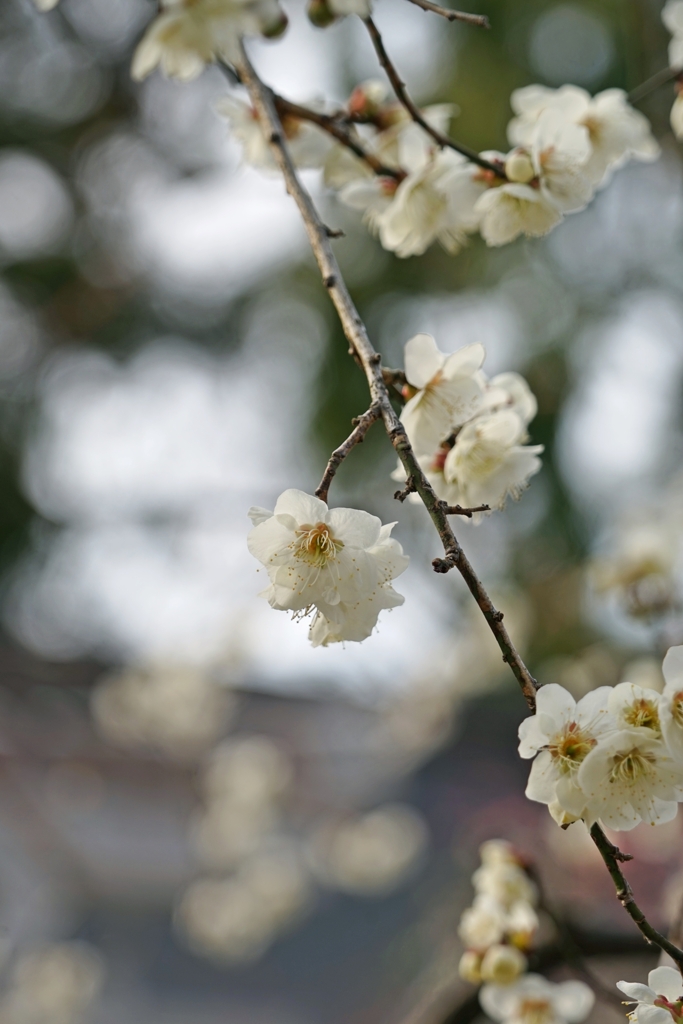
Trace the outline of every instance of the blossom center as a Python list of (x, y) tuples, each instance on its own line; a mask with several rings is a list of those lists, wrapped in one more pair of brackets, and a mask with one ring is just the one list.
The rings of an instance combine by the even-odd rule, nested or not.
[(559, 770), (563, 774), (567, 774), (576, 769), (596, 744), (596, 740), (580, 728), (576, 722), (570, 722), (561, 733), (557, 734), (548, 746), (549, 751)]
[(303, 524), (296, 530), (297, 539), (294, 544), (294, 552), (296, 557), (312, 565), (322, 566), (336, 557), (337, 551), (344, 547), (344, 543), (337, 539), (325, 523), (319, 522), (315, 525)]
[(551, 1004), (547, 999), (530, 997), (523, 1000), (519, 1006), (518, 1019), (526, 1024), (547, 1024), (555, 1018)]
[(508, 450), (507, 446), (498, 442), (485, 437), (477, 431), (476, 439), (467, 452), (458, 460), (460, 467), (465, 468), (466, 473), (473, 478), (485, 478), (499, 468)]
[(652, 753), (636, 747), (626, 753), (615, 755), (613, 759), (613, 766), (610, 775), (609, 783), (625, 783), (632, 786), (643, 777), (652, 774), (653, 768), (656, 764), (656, 756)]
[(660, 732), (660, 726), (658, 710), (655, 702), (646, 698), (640, 698), (634, 702), (625, 709), (624, 718), (626, 723), (631, 726), (648, 728), (658, 733)]

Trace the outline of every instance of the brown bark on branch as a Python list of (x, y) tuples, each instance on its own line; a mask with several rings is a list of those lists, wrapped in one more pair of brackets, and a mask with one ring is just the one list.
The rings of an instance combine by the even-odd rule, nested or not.
[(355, 428), (343, 444), (334, 450), (329, 460), (320, 484), (314, 494), (327, 504), (329, 488), (334, 477), (339, 467), (356, 444), (362, 443), (368, 431), (374, 422), (382, 416), (380, 404), (375, 401), (368, 410), (355, 420)]
[(633, 859), (630, 855), (622, 854), (618, 847), (611, 843), (598, 823), (595, 823), (590, 830), (590, 834), (602, 858), (615, 885), (617, 898), (648, 942), (657, 946), (669, 955), (683, 974), (683, 951), (649, 923), (640, 907), (636, 904), (632, 890), (619, 865), (623, 861)]
[(290, 158), (272, 92), (263, 84), (243, 49), (238, 69), (249, 94), (274, 157), (283, 175), (287, 189), (297, 204), (324, 283), (335, 307), (351, 349), (364, 371), (373, 403), (379, 406), (386, 431), (415, 490), (420, 496), (434, 524), (443, 545), (448, 567), (438, 571), (447, 571), (452, 566), (457, 568), (485, 618), (500, 648), (503, 658), (510, 666), (531, 709), (535, 708), (536, 683), (513, 644), (498, 612), (452, 531), (442, 503), (421, 468), (402, 424), (392, 406), (388, 389), (383, 376), (381, 357), (372, 346), (364, 324), (352, 300), (342, 276), (323, 223), (315, 208), (310, 196), (300, 181)]

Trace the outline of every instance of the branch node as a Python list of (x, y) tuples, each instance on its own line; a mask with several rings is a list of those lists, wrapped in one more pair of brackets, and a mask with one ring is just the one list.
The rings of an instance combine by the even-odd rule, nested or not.
[(492, 620), (496, 622), (502, 622), (504, 617), (504, 613), (501, 611), (496, 611), (492, 616)]
[(326, 225), (325, 226), (325, 231), (328, 238), (333, 239), (337, 239), (341, 238), (346, 237), (344, 231), (340, 229), (333, 229)]
[(282, 142), (282, 136), (278, 131), (272, 131), (269, 137), (269, 142), (273, 145), (280, 145)]
[(324, 280), (324, 284), (328, 289), (332, 289), (336, 285), (337, 281), (336, 275), (332, 274), (326, 276)]
[(406, 500), (410, 493), (414, 493), (416, 489), (414, 481), (412, 477), (408, 477), (405, 487), (401, 490), (394, 491), (394, 499), (402, 503)]
[(446, 558), (436, 558), (432, 560), (432, 565), (435, 572), (443, 574), (448, 572), (457, 565), (461, 553), (456, 549), (451, 549), (446, 552)]

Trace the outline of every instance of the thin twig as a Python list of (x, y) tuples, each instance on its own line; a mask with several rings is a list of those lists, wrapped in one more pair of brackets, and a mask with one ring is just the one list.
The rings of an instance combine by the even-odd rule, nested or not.
[(654, 75), (628, 93), (628, 99), (631, 104), (637, 103), (662, 86), (677, 79), (683, 74), (683, 70), (679, 67), (668, 67), (658, 72)]
[(300, 181), (289, 155), (282, 127), (270, 90), (263, 84), (243, 49), (239, 69), (277, 164), (282, 172), (287, 189), (297, 204), (325, 285), (336, 309), (351, 350), (365, 373), (372, 402), (379, 404), (385, 428), (404, 468), (426, 508), (440, 537), (446, 556), (457, 568), (487, 621), (505, 660), (510, 666), (519, 683), (529, 707), (534, 710), (537, 684), (513, 644), (497, 610), (454, 535), (440, 500), (421, 468), (402, 424), (392, 406), (388, 389), (383, 377), (381, 358), (370, 342), (365, 326), (352, 300), (342, 276), (323, 223), (308, 193)]
[[(288, 115), (297, 119), (313, 123), (329, 134), (367, 164), (374, 173), (380, 176), (393, 178), (400, 182), (406, 175), (402, 170), (385, 165), (373, 154), (366, 149), (359, 138), (348, 129), (341, 119), (347, 116), (344, 111), (334, 115), (325, 114), (302, 105), (297, 104), (270, 90), (280, 118)], [(218, 66), (232, 85), (244, 85), (240, 69), (223, 61), (219, 61)]]
[(491, 511), (489, 504), (483, 504), (479, 506), (464, 508), (457, 504), (453, 506), (449, 506), (445, 501), (443, 504), (443, 510), (446, 515), (461, 515), (471, 519), (474, 513)]
[(409, 1), (426, 11), (435, 13), (445, 18), (449, 21), (460, 21), (474, 25), (479, 27), (490, 28), (490, 24), (487, 16), (463, 12), (445, 8), (429, 0), (411, 0)]
[(456, 142), (446, 135), (430, 125), (409, 95), (403, 82), (386, 50), (380, 33), (372, 18), (368, 17), (363, 19), (366, 25), (375, 49), (379, 61), (388, 76), (397, 98), (409, 114), (413, 121), (420, 125), (437, 143), (441, 148), (450, 148), (462, 154), (473, 163), (492, 173), (497, 177), (506, 180), (503, 168), (487, 160), (474, 150)]
[(356, 445), (363, 442), (365, 436), (374, 422), (382, 416), (381, 408), (378, 402), (373, 402), (369, 409), (354, 421), (354, 429), (349, 436), (331, 455), (319, 486), (314, 494), (323, 501), (327, 502), (329, 488), (338, 468)]
[(617, 898), (648, 942), (657, 946), (669, 955), (675, 962), (683, 974), (683, 951), (649, 923), (643, 912), (636, 903), (631, 888), (620, 867), (620, 862), (631, 859), (630, 855), (623, 854), (615, 845), (611, 843), (600, 826), (596, 822), (590, 830), (590, 835), (602, 857), (615, 885)]
[(379, 176), (388, 177), (400, 181), (405, 177), (405, 173), (399, 169), (390, 167), (384, 164), (373, 154), (365, 148), (357, 136), (353, 135), (340, 121), (338, 117), (317, 112), (307, 107), (295, 103), (273, 92), (274, 103), (280, 117), (287, 115), (313, 123), (331, 135), (363, 161)]

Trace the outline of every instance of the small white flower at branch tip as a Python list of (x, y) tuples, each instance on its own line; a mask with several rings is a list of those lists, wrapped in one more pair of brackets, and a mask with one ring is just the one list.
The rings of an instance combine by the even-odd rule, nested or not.
[(629, 1019), (636, 1024), (671, 1024), (672, 1019), (677, 1024), (683, 1019), (683, 982), (679, 970), (668, 966), (660, 966), (649, 972), (647, 984), (618, 981), (617, 986), (636, 1007), (628, 1013)]
[(604, 184), (612, 171), (622, 166), (630, 159), (650, 161), (659, 157), (660, 149), (652, 134), (648, 120), (644, 115), (630, 106), (625, 91), (618, 89), (609, 89), (593, 97), (586, 91), (576, 86), (566, 85), (556, 89), (533, 85), (514, 91), (511, 96), (511, 106), (516, 115), (508, 125), (508, 139), (513, 146), (533, 147), (544, 120), (550, 116), (559, 124), (577, 127), (581, 130), (588, 145), (587, 155), (583, 162), (583, 171), (595, 188)]
[(515, 853), (514, 848), (508, 841), (499, 839), (493, 839), (483, 842), (479, 849), (479, 854), (482, 866), (492, 867), (494, 866), (510, 864), (519, 865), (519, 860)]
[(35, 6), (42, 12), (46, 12), (56, 7), (59, 0), (34, 0)]
[[(250, 104), (231, 96), (220, 97), (215, 106), (216, 111), (228, 120), (234, 137), (241, 143), (245, 163), (267, 170), (277, 171), (277, 167), (266, 138), (259, 122), (257, 113)], [(291, 116), (281, 117), (281, 122), (288, 150), (294, 164), (300, 168), (318, 168), (323, 165), (332, 145), (331, 137), (315, 125)]]
[(287, 18), (276, 0), (161, 0), (161, 11), (148, 28), (134, 54), (131, 72), (134, 79), (143, 80), (159, 65), (167, 76), (189, 81), (201, 74), (206, 65), (219, 58), (233, 63), (239, 54), (239, 42), (243, 35), (262, 35), (273, 37), (281, 35), (287, 25)]
[(321, 499), (291, 488), (279, 497), (273, 513), (254, 508), (249, 513), (255, 525), (248, 538), (249, 550), (267, 569), (271, 585), (262, 593), (274, 609), (293, 611), (295, 619), (316, 614), (308, 635), (315, 645), (351, 640), (363, 640), (373, 632), (380, 610), (402, 604), (404, 599), (392, 589), (390, 582), (405, 570), (409, 562), (400, 545), (390, 535), (394, 524), (383, 525), (379, 519), (362, 510), (338, 508), (330, 509)]
[(485, 348), (479, 343), (469, 345), (449, 355), (440, 351), (433, 337), (427, 334), (417, 334), (406, 343), (404, 351), (404, 364), (410, 397), (402, 410), (401, 418), (410, 440), (418, 454), (433, 452), (448, 434), (474, 416), (481, 407), (485, 393), (477, 375), (485, 359)]
[(608, 698), (608, 711), (614, 717), (617, 729), (648, 729), (653, 737), (660, 739), (662, 735), (659, 712), (660, 694), (652, 689), (647, 689), (629, 682), (623, 682), (612, 688)]
[(484, 985), (478, 995), (483, 1010), (492, 1020), (509, 1024), (577, 1024), (586, 1019), (595, 1001), (593, 991), (581, 981), (569, 981), (556, 984), (536, 974), (528, 974), (512, 985)]
[(508, 497), (517, 500), (528, 484), (530, 477), (540, 470), (543, 445), (524, 445), (527, 438), (525, 425), (516, 413), (507, 410), (479, 416), (464, 425), (443, 462), (443, 475), (447, 484), (456, 485), (460, 495), (459, 503), (466, 506), (489, 505), (492, 509), (503, 507)]
[(519, 753), (522, 758), (534, 758), (525, 794), (531, 800), (549, 805), (556, 821), (563, 811), (568, 815), (568, 820), (575, 820), (586, 815), (591, 823), (596, 819), (587, 808), (588, 799), (578, 783), (579, 768), (603, 735), (616, 727), (607, 707), (611, 688), (601, 687), (588, 694), (577, 703), (568, 691), (557, 684), (547, 684), (538, 690), (536, 713), (522, 721), (519, 730)]

